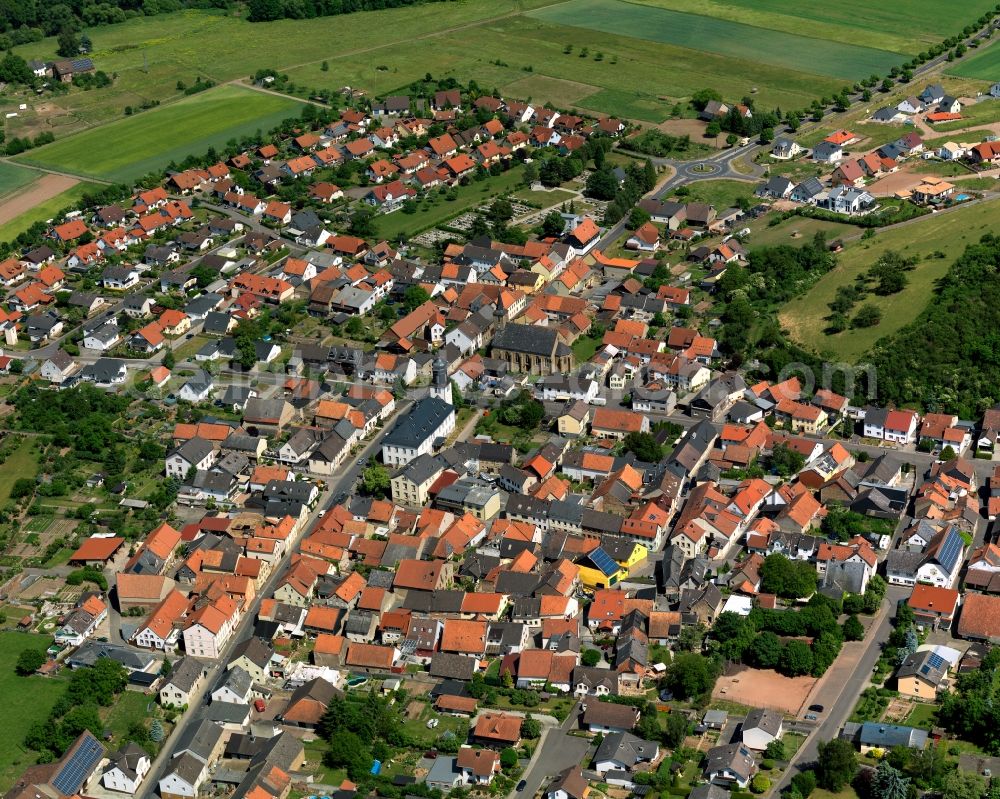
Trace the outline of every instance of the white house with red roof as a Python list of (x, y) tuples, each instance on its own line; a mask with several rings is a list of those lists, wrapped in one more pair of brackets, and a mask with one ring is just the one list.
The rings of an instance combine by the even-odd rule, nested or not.
[(915, 411), (872, 408), (866, 408), (863, 424), (863, 433), (865, 437), (879, 439), (905, 445), (915, 443), (918, 426), (919, 418)]

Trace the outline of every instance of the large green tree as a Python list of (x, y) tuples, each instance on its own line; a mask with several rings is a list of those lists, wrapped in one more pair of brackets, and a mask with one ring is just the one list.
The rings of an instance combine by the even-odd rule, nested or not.
[(680, 699), (685, 699), (699, 696), (708, 693), (714, 684), (718, 674), (715, 664), (709, 658), (693, 653), (680, 653), (674, 659), (672, 663), (668, 666), (664, 681), (667, 687)]
[(774, 553), (766, 557), (760, 568), (761, 590), (768, 593), (774, 593), (781, 597), (792, 599), (810, 596), (816, 589), (817, 580), (815, 568), (807, 561), (792, 560), (779, 553)]
[(888, 763), (883, 761), (877, 767), (871, 781), (871, 799), (907, 799), (910, 780), (904, 777), (902, 773)]
[(854, 779), (858, 769), (855, 749), (851, 742), (839, 737), (829, 741), (819, 743), (816, 770), (817, 782), (820, 787), (833, 792), (839, 792)]

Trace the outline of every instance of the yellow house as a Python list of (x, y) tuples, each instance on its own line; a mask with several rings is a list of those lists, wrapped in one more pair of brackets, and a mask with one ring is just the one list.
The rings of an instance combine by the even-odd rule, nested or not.
[(585, 587), (592, 590), (610, 588), (628, 577), (628, 571), (612, 558), (601, 546), (580, 557), (574, 562), (578, 569), (579, 582)]
[(580, 437), (585, 435), (591, 419), (591, 407), (582, 401), (576, 401), (557, 418), (558, 434), (573, 437)]
[(183, 335), (189, 331), (191, 327), (191, 320), (189, 316), (183, 312), (175, 309), (168, 309), (162, 313), (158, 320), (164, 335), (175, 337)]
[(776, 420), (788, 424), (793, 432), (816, 433), (821, 432), (828, 422), (828, 416), (825, 410), (816, 406), (797, 402), (786, 398), (781, 400), (777, 405), (774, 412)]
[(909, 654), (897, 671), (897, 689), (901, 695), (915, 698), (926, 701), (936, 701), (939, 690), (947, 680), (950, 664), (944, 658), (932, 651), (922, 651)]
[(535, 264), (540, 266), (539, 271), (531, 270), (521, 270), (515, 273), (517, 277), (508, 281), (508, 285), (515, 286), (527, 294), (532, 295), (539, 291), (545, 286), (547, 277), (548, 269), (540, 264)]
[(621, 539), (613, 545), (602, 545), (608, 555), (629, 575), (633, 568), (645, 561), (648, 556), (648, 551), (647, 547), (637, 542)]
[(543, 284), (547, 283), (552, 280), (556, 273), (558, 267), (545, 255), (534, 262), (530, 267), (530, 271), (539, 275)]

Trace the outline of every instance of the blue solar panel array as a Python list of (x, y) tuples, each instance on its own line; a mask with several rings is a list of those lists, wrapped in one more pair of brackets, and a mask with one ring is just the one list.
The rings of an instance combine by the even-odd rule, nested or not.
[(946, 671), (945, 661), (941, 656), (936, 653), (931, 653), (928, 657), (926, 662), (920, 672), (926, 675), (930, 670)]
[(615, 574), (619, 569), (618, 565), (603, 548), (597, 547), (588, 554), (589, 558), (594, 564), (605, 576), (609, 577)]
[(80, 743), (76, 750), (63, 765), (51, 782), (52, 786), (64, 794), (69, 795), (77, 793), (86, 779), (93, 771), (104, 755), (104, 749), (101, 743), (91, 735), (86, 735)]
[(950, 527), (946, 532), (944, 536), (944, 540), (938, 552), (938, 559), (941, 565), (949, 572), (953, 569), (964, 548), (964, 542), (956, 528)]

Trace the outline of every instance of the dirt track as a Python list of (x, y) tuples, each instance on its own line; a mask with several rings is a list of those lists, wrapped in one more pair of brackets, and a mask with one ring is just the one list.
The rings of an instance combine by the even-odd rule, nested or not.
[(78, 183), (78, 180), (65, 176), (46, 174), (20, 191), (0, 200), (0, 224), (5, 224), (39, 204), (67, 190)]

